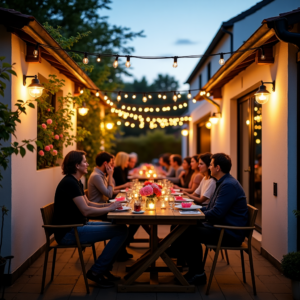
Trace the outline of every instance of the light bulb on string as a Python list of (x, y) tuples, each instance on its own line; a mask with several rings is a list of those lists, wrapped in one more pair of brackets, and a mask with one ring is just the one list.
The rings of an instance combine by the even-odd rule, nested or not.
[(131, 65), (130, 62), (130, 58), (131, 57), (127, 56), (127, 60), (125, 64), (125, 65), (128, 69)]
[(180, 92), (178, 92), (177, 96), (180, 100), (181, 96)]
[(118, 93), (117, 100), (120, 101), (121, 99), (121, 92), (119, 91)]
[(144, 103), (147, 102), (147, 98), (145, 94), (144, 93), (142, 100)]
[(211, 94), (208, 92), (206, 94), (207, 97), (210, 97)]
[(177, 61), (177, 57), (174, 57), (174, 61), (173, 66), (175, 68), (177, 68), (178, 64)]
[(158, 97), (158, 98), (162, 98), (162, 96), (159, 92)]
[(87, 56), (87, 52), (86, 54), (85, 52), (83, 60), (83, 64), (88, 64), (89, 62), (89, 60)]
[(265, 60), (265, 53), (264, 48), (261, 48), (261, 59), (264, 60)]
[(167, 98), (166, 94), (164, 93), (162, 98), (164, 99), (162, 100), (166, 100)]
[(177, 101), (177, 97), (176, 92), (174, 92), (173, 99), (174, 103), (175, 102)]
[(190, 90), (187, 96), (188, 98), (189, 100), (192, 96)]
[(220, 65), (224, 65), (225, 64), (224, 55), (222, 52), (220, 55), (219, 63)]
[(124, 98), (128, 98), (128, 94), (126, 93), (125, 92)]
[(84, 90), (82, 89), (80, 89), (80, 94), (83, 94)]
[(149, 99), (152, 99), (152, 95), (150, 93), (148, 96)]
[(106, 91), (104, 95), (104, 100), (107, 100), (108, 98)]
[(98, 90), (97, 89), (96, 95), (95, 93), (96, 97), (99, 97), (100, 94)]
[(102, 56), (98, 55), (96, 60), (99, 64), (101, 61), (101, 57)]
[(132, 97), (132, 99), (136, 99), (136, 94), (133, 94)]
[(117, 55), (113, 64), (113, 67), (116, 68), (118, 67), (118, 57)]
[(39, 44), (37, 44), (34, 51), (33, 50), (33, 55), (36, 59), (38, 57), (39, 51)]
[(191, 101), (194, 103), (198, 102), (197, 101), (195, 98)]

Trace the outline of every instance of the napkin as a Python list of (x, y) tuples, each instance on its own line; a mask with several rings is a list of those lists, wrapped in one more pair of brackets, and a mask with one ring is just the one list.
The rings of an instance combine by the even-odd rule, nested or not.
[(189, 208), (193, 205), (192, 204), (191, 202), (187, 203), (183, 203), (185, 202), (181, 203), (181, 206), (184, 208)]
[(125, 191), (127, 192), (129, 189), (130, 188), (126, 188)]
[(179, 201), (177, 200), (184, 200), (182, 196), (177, 196), (176, 195), (175, 200)]
[(115, 198), (116, 201), (124, 201), (125, 199), (125, 197), (118, 197), (120, 198)]
[(171, 193), (175, 193), (175, 191), (172, 187), (170, 190), (171, 190)]
[(179, 210), (180, 214), (201, 214), (201, 212), (199, 211), (180, 211)]

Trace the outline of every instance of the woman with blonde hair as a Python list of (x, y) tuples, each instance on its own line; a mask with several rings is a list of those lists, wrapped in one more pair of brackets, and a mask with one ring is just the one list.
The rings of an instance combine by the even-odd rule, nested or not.
[(128, 175), (128, 168), (129, 156), (127, 153), (123, 152), (118, 152), (115, 159), (115, 166), (113, 176), (114, 179), (117, 187), (118, 186), (125, 184), (129, 181), (127, 177)]

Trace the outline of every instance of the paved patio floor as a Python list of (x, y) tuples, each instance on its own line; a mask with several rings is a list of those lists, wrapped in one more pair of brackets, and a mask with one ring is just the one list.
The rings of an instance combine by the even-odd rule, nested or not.
[[(290, 280), (286, 278), (274, 267), (254, 249), (254, 266), (256, 279), (257, 293), (256, 297), (253, 296), (248, 257), (245, 253), (245, 263), (247, 284), (242, 283), (242, 272), (240, 260), (240, 256), (238, 251), (229, 251), (230, 266), (221, 257), (219, 258), (209, 296), (205, 296), (205, 292), (206, 286), (198, 286), (195, 293), (149, 293), (145, 294), (139, 293), (117, 293), (116, 288), (108, 289), (101, 289), (89, 281), (90, 287), (90, 294), (87, 296), (78, 255), (77, 251), (72, 257), (73, 249), (62, 250), (58, 250), (54, 280), (50, 284), (51, 261), (48, 265), (46, 284), (44, 295), (39, 294), (41, 286), (44, 254), (34, 262), (28, 270), (10, 287), (6, 289), (5, 300), (13, 300), (57, 299), (61, 300), (65, 299), (74, 300), (84, 299), (119, 300), (195, 300), (207, 299), (220, 300), (226, 299), (233, 300), (238, 299), (249, 300), (253, 299), (272, 300), (285, 300), (292, 299)], [(123, 263), (114, 263), (113, 273), (123, 277), (125, 274), (125, 266), (133, 263), (146, 249), (146, 244), (135, 245), (127, 250), (134, 255), (134, 259)], [(92, 249), (86, 249), (84, 255), (87, 270), (93, 264)], [(173, 281), (174, 277), (171, 273), (159, 273), (159, 281), (165, 283)], [(212, 263), (212, 251), (206, 263), (206, 271), (208, 277)], [(145, 282), (149, 281), (150, 276), (145, 272), (138, 280), (138, 282)], [(159, 236), (162, 237), (170, 229), (166, 226), (162, 226), (159, 230)], [(99, 242), (96, 246), (97, 255), (99, 256), (104, 246), (104, 242)], [(147, 237), (141, 228), (136, 235), (139, 237)], [(162, 260), (157, 263), (163, 265)]]

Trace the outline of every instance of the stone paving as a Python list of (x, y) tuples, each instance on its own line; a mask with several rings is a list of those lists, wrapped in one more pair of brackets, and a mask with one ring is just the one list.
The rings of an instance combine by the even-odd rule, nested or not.
[[(257, 250), (253, 249), (255, 274), (256, 278), (257, 296), (253, 296), (248, 257), (245, 253), (246, 285), (242, 280), (242, 272), (239, 251), (228, 251), (230, 266), (220, 256), (218, 261), (209, 295), (205, 295), (206, 286), (198, 286), (196, 292), (183, 294), (179, 293), (117, 293), (116, 288), (108, 289), (100, 289), (90, 281), (90, 294), (87, 296), (78, 255), (77, 251), (72, 257), (74, 249), (62, 249), (58, 250), (54, 280), (50, 283), (51, 265), (51, 257), (48, 265), (45, 292), (40, 296), (44, 255), (37, 259), (14, 284), (6, 289), (5, 300), (30, 300), (43, 299), (48, 300), (52, 299), (63, 300), (95, 299), (108, 300), (195, 300), (207, 299), (220, 300), (226, 299), (233, 300), (238, 299), (249, 300), (253, 299), (270, 300), (287, 300), (292, 299), (290, 280), (286, 278), (272, 265), (267, 260), (261, 256)], [(134, 262), (142, 253), (146, 251), (146, 244), (133, 244), (133, 247), (128, 248), (128, 252), (134, 255), (133, 259), (123, 263), (114, 263), (113, 273), (123, 277), (125, 274), (125, 266)], [(93, 263), (92, 249), (86, 249), (84, 253), (84, 259), (88, 270)], [(159, 281), (165, 283), (173, 281), (174, 277), (171, 273), (159, 273)], [(207, 260), (206, 267), (207, 278), (209, 276), (213, 252), (211, 252)], [(99, 242), (96, 246), (97, 255), (100, 255), (105, 243)], [(138, 280), (138, 282), (147, 282), (150, 278), (149, 274), (145, 273)], [(159, 236), (162, 237), (169, 228), (166, 226), (162, 226), (159, 230)], [(138, 237), (145, 237), (145, 233), (140, 229), (137, 234)], [(158, 264), (164, 265), (162, 261), (158, 261)]]

